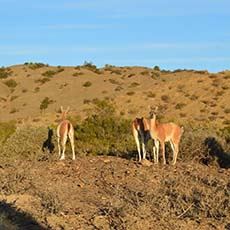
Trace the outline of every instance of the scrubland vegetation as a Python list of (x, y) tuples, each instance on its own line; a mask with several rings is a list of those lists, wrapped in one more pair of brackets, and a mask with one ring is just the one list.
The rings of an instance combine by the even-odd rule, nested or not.
[[(123, 69), (108, 65), (101, 69), (89, 62), (85, 62), (83, 66), (77, 66), (67, 75), (75, 79), (83, 77), (82, 81), (77, 84), (84, 90), (91, 90), (96, 85), (95, 76), (102, 78), (103, 73), (109, 73), (109, 77), (103, 81), (112, 88), (101, 88), (103, 97), (94, 99), (83, 97), (82, 101), (87, 116), (81, 117), (71, 113), (68, 118), (74, 126), (75, 132), (75, 147), (77, 159), (72, 162), (70, 146), (68, 142), (66, 153), (67, 160), (58, 162), (56, 136), (56, 126), (60, 116), (56, 110), (56, 121), (49, 122), (49, 126), (36, 122), (42, 120), (45, 113), (57, 103), (58, 98), (42, 95), (37, 102), (37, 107), (40, 113), (40, 118), (33, 118), (34, 123), (27, 123), (22, 120), (18, 121), (0, 121), (0, 196), (0, 228), (11, 229), (226, 229), (230, 229), (230, 140), (229, 105), (221, 105), (221, 109), (217, 110), (218, 102), (226, 95), (228, 88), (228, 74), (224, 74), (225, 84), (221, 84), (216, 76), (203, 71), (197, 71), (196, 74), (207, 75), (206, 79), (193, 80), (199, 85), (204, 83), (208, 78), (211, 82), (212, 97), (200, 95), (198, 91), (187, 91), (185, 83), (181, 83), (176, 86), (169, 84), (171, 79), (161, 77), (167, 74), (178, 74), (185, 70), (168, 71), (162, 70), (157, 66), (150, 70), (142, 69), (139, 76), (151, 79), (151, 84), (157, 87), (167, 83), (167, 88), (160, 95), (158, 91), (144, 88), (140, 91), (142, 84), (129, 67)], [(185, 127), (181, 141), (178, 160), (175, 166), (171, 166), (172, 154), (170, 146), (166, 146), (167, 160), (167, 165), (163, 166), (161, 157), (160, 164), (147, 166), (138, 163), (136, 147), (131, 131), (131, 121), (137, 114), (141, 107), (134, 106), (125, 110), (128, 105), (132, 106), (134, 97), (152, 101), (156, 100), (160, 106), (159, 120), (165, 121), (168, 113), (172, 110), (179, 115), (174, 119)], [(66, 68), (60, 67), (49, 69), (47, 65), (40, 63), (26, 63), (22, 68), (27, 68), (31, 71), (41, 71), (40, 75), (33, 79), (32, 95), (42, 94), (45, 83), (50, 84), (60, 75), (67, 72)], [(22, 85), (14, 95), (12, 89), (17, 89), (21, 84), (17, 78), (12, 79), (12, 71), (7, 68), (0, 68), (0, 77), (10, 97), (0, 97), (3, 110), (7, 102), (14, 103), (23, 96), (29, 93), (30, 89)], [(197, 110), (200, 116), (194, 116), (192, 121), (186, 122), (190, 117), (189, 104), (198, 101), (200, 106)], [(110, 90), (114, 93), (122, 94), (124, 108), (109, 97)], [(66, 93), (71, 85), (65, 81), (61, 82), (55, 82), (58, 88), (58, 95), (67, 88)], [(152, 143), (150, 140), (147, 147), (147, 157), (152, 162)], [(9, 113), (15, 113), (19, 111), (16, 104), (9, 109)], [(90, 78), (84, 80), (85, 70), (93, 74)], [(178, 98), (183, 97), (182, 101), (174, 101), (171, 90)], [(125, 78), (132, 79), (125, 85)], [(220, 120), (220, 127), (213, 123)], [(188, 74), (196, 72), (191, 70)]]

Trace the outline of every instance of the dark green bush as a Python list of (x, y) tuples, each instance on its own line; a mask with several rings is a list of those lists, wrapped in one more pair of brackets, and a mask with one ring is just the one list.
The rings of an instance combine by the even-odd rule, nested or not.
[(49, 104), (53, 104), (51, 103), (55, 102), (47, 97), (45, 97), (42, 101), (40, 105), (40, 110), (44, 110), (48, 108)]
[(89, 62), (85, 61), (83, 65), (83, 67), (97, 74), (100, 74), (101, 73), (100, 69), (98, 69), (96, 65), (95, 65), (91, 62)]
[(135, 143), (131, 134), (131, 121), (117, 116), (114, 108), (109, 102), (105, 100), (101, 101), (96, 99), (94, 102), (95, 106), (94, 113), (87, 118), (81, 124), (76, 127), (76, 132), (77, 142), (76, 140), (77, 149), (80, 149), (81, 153), (86, 154), (102, 155), (100, 154), (108, 155), (120, 155), (118, 156), (127, 155), (131, 151), (133, 151)]
[(43, 73), (42, 74), (43, 76), (51, 78), (58, 72), (56, 71), (52, 70), (48, 70)]
[(17, 86), (17, 82), (15, 80), (11, 79), (9, 80), (4, 81), (4, 84), (8, 86), (10, 88), (15, 88)]
[(45, 84), (46, 82), (50, 81), (50, 77), (46, 77), (42, 78), (35, 80), (35, 83)]
[(85, 87), (89, 87), (93, 84), (89, 81), (86, 81), (83, 85)]
[(156, 71), (160, 71), (160, 67), (158, 66), (154, 66), (153, 70)]
[(10, 76), (11, 74), (11, 72), (8, 68), (2, 67), (0, 69), (0, 79), (4, 79)]
[(176, 107), (174, 108), (179, 110), (185, 107), (187, 105), (184, 103), (178, 103), (174, 106)]
[(38, 63), (34, 62), (36, 63), (30, 62), (26, 62), (23, 64), (27, 66), (31, 69), (34, 70), (40, 68), (49, 66), (47, 65), (49, 64)]

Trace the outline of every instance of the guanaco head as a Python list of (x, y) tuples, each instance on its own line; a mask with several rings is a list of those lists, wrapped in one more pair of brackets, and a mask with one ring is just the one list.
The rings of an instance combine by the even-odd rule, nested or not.
[(69, 113), (70, 108), (69, 105), (65, 111), (63, 108), (63, 106), (60, 107), (62, 115), (61, 113), (61, 119), (64, 120), (66, 119), (67, 115), (68, 111)]
[(157, 116), (156, 115), (156, 114), (158, 110), (158, 109), (157, 105), (156, 107), (152, 106), (149, 106), (149, 110), (150, 110), (149, 114), (149, 118), (151, 119)]

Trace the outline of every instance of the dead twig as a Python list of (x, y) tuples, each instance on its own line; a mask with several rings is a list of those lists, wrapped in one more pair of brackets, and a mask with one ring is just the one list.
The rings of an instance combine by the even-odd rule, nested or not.
[(178, 216), (177, 215), (178, 220), (180, 218), (189, 211), (189, 209), (193, 206), (193, 202), (185, 211)]

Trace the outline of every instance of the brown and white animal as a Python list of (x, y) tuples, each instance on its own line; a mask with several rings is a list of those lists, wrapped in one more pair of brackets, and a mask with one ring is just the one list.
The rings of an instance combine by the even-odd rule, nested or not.
[[(138, 153), (139, 161), (143, 160), (141, 159), (146, 159), (146, 149), (145, 147), (149, 139), (151, 139), (150, 134), (148, 129), (144, 129), (144, 125), (143, 120), (145, 118), (141, 117), (143, 118), (135, 118), (132, 122), (132, 131), (136, 144)], [(143, 158), (141, 155), (141, 148), (142, 146), (142, 150)]]
[(155, 140), (154, 157), (155, 163), (158, 163), (159, 153), (159, 143), (161, 144), (163, 159), (163, 164), (166, 164), (165, 153), (165, 142), (170, 142), (171, 147), (173, 151), (173, 159), (172, 163), (173, 165), (176, 163), (177, 157), (179, 150), (179, 145), (182, 134), (184, 130), (183, 127), (180, 127), (176, 124), (171, 122), (169, 123), (160, 123), (156, 120), (156, 116), (157, 106), (154, 112), (152, 109), (151, 114), (152, 118), (150, 119), (143, 119), (144, 126), (144, 130), (148, 130), (150, 133), (151, 138)]
[(70, 141), (72, 150), (72, 159), (75, 160), (75, 156), (74, 137), (74, 130), (73, 126), (70, 121), (66, 119), (67, 113), (69, 112), (69, 108), (68, 106), (67, 110), (63, 110), (63, 108), (61, 105), (61, 110), (62, 114), (61, 117), (61, 121), (58, 126), (57, 129), (57, 135), (58, 149), (58, 153), (61, 161), (65, 159), (65, 155), (66, 143), (68, 138), (68, 136)]

